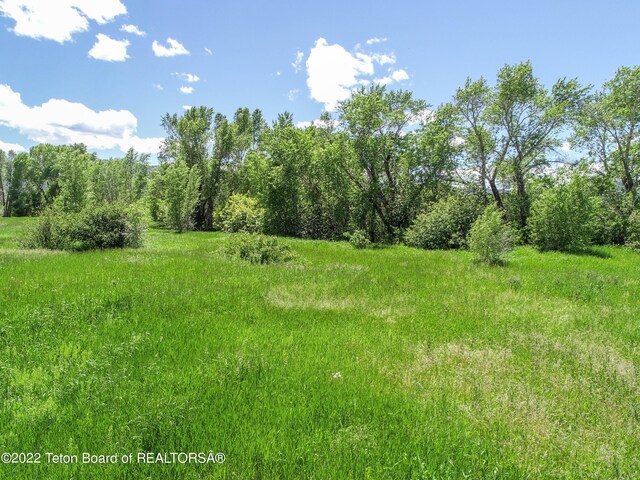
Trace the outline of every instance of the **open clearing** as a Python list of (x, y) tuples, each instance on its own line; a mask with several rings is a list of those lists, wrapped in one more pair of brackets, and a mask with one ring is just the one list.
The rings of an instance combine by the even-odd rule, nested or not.
[(519, 247), (506, 267), (474, 265), (467, 252), (422, 251), (398, 246), (359, 251), (345, 243), (287, 240), (302, 260), (299, 265), (257, 266), (225, 258), (220, 251), (227, 235), (212, 233), (175, 234), (151, 229), (144, 249), (74, 254), (19, 250), (15, 240), (29, 221), (2, 218), (0, 228), (0, 452), (127, 454), (131, 452), (224, 452), (224, 464), (169, 464), (93, 465), (71, 464), (0, 465), (1, 478), (466, 478), (639, 478), (640, 466), (640, 255), (618, 248), (597, 248), (589, 255), (542, 253)]

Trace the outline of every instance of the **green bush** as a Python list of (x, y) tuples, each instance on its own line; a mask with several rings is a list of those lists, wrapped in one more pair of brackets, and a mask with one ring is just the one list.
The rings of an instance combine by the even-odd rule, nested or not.
[(594, 217), (596, 210), (596, 199), (590, 195), (586, 179), (579, 173), (575, 173), (561, 178), (556, 186), (545, 191), (537, 198), (532, 207), (532, 212), (529, 225), (533, 242), (540, 250), (555, 250), (568, 251), (582, 249), (591, 245), (595, 231)]
[(362, 230), (355, 230), (354, 232), (346, 235), (348, 236), (350, 245), (357, 249), (364, 249), (372, 247), (372, 242)]
[(41, 248), (45, 249), (78, 251), (115, 248), (136, 248), (141, 246), (144, 228), (141, 216), (136, 212), (119, 205), (107, 205), (86, 209), (78, 213), (61, 213), (54, 210), (49, 210), (40, 215), (22, 243), (25, 248)]
[(214, 219), (214, 225), (220, 230), (231, 233), (237, 232), (254, 233), (262, 233), (264, 224), (264, 209), (259, 206), (256, 200), (248, 196), (241, 194), (233, 194), (229, 198), (222, 209), (217, 212)]
[(227, 256), (247, 261), (254, 264), (275, 264), (288, 263), (297, 260), (297, 256), (292, 251), (289, 245), (281, 242), (277, 237), (254, 234), (241, 233), (233, 236), (228, 240), (223, 250)]
[(495, 205), (490, 205), (485, 210), (481, 216), (475, 221), (471, 228), (467, 242), (470, 250), (477, 261), (489, 264), (499, 264), (506, 261), (508, 254), (513, 250), (513, 232), (511, 228), (503, 222), (501, 211), (497, 209)]
[(629, 247), (636, 251), (640, 252), (640, 210), (635, 210), (630, 216), (628, 221), (627, 230), (627, 235), (625, 244)]
[(481, 212), (477, 198), (466, 195), (452, 195), (435, 203), (428, 212), (418, 215), (405, 234), (404, 241), (408, 246), (427, 249), (453, 249), (466, 247), (466, 238), (473, 223)]

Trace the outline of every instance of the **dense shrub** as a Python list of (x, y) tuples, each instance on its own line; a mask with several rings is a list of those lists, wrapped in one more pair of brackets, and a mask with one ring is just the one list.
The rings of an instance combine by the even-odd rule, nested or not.
[(640, 210), (636, 210), (630, 215), (627, 227), (627, 236), (625, 244), (629, 247), (639, 252), (640, 252)]
[(366, 233), (360, 230), (356, 230), (352, 233), (346, 235), (348, 235), (350, 245), (357, 249), (362, 249), (371, 248), (372, 244), (371, 240), (367, 237)]
[(597, 197), (597, 203), (594, 215), (594, 230), (593, 243), (601, 245), (617, 244), (621, 244), (625, 243), (627, 224), (630, 216), (633, 211), (634, 200), (633, 193), (629, 192), (625, 193), (623, 188), (612, 178), (608, 176), (598, 175), (594, 175), (589, 178), (589, 186), (593, 195)]
[(227, 201), (222, 209), (216, 213), (214, 221), (215, 226), (222, 231), (229, 232), (261, 233), (263, 231), (264, 217), (264, 209), (259, 206), (256, 200), (248, 196), (241, 194), (233, 194)]
[(429, 249), (443, 249), (462, 248), (466, 247), (466, 238), (473, 223), (481, 212), (477, 198), (466, 195), (452, 195), (435, 203), (428, 212), (418, 215), (410, 227), (405, 233), (404, 240), (408, 246)]
[(28, 233), (22, 245), (28, 248), (37, 248), (78, 251), (115, 248), (136, 248), (142, 246), (142, 236), (144, 228), (141, 216), (136, 212), (119, 205), (106, 205), (87, 209), (77, 213), (62, 213), (51, 210), (46, 211), (35, 223)]
[(470, 250), (474, 255), (477, 261), (490, 264), (498, 264), (504, 262), (513, 248), (513, 232), (511, 228), (503, 222), (502, 216), (502, 212), (495, 207), (495, 205), (490, 205), (485, 210), (481, 216), (475, 221), (471, 228), (467, 242)]
[(594, 217), (596, 210), (595, 199), (590, 195), (586, 179), (577, 172), (567, 177), (562, 178), (556, 186), (545, 191), (537, 198), (532, 207), (532, 214), (530, 220), (530, 228), (532, 241), (540, 250), (577, 250), (590, 246), (595, 232)]
[(292, 262), (298, 259), (288, 244), (284, 243), (276, 237), (253, 234), (242, 233), (233, 236), (228, 240), (225, 246), (224, 251), (226, 255), (256, 264), (275, 264)]

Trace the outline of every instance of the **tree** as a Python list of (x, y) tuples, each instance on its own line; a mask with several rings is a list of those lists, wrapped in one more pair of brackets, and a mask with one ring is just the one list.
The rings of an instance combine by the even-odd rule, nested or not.
[(487, 112), (488, 122), (499, 132), (500, 142), (496, 143), (499, 152), (498, 165), (503, 166), (515, 185), (514, 206), (514, 214), (517, 225), (522, 229), (526, 228), (530, 207), (530, 200), (526, 189), (527, 176), (537, 168), (548, 164), (548, 154), (561, 144), (558, 135), (561, 131), (574, 117), (584, 103), (586, 89), (580, 86), (576, 80), (559, 79), (548, 92), (533, 74), (531, 63), (526, 62), (513, 66), (505, 65), (498, 73), (498, 79)]
[(195, 167), (199, 180), (199, 188), (198, 197), (194, 219), (195, 227), (200, 229), (211, 228), (215, 196), (219, 187), (220, 165), (210, 157), (213, 137), (212, 119), (213, 115), (213, 109), (202, 106), (200, 107), (193, 107), (185, 112), (182, 116), (166, 114), (162, 119), (162, 125), (168, 135), (162, 144), (159, 157), (162, 162), (176, 163), (183, 162), (189, 170)]
[(637, 200), (637, 187), (640, 177), (640, 65), (632, 68), (624, 67), (618, 69), (614, 77), (603, 85), (602, 90), (592, 95), (576, 121), (576, 129), (573, 141), (576, 145), (585, 149), (591, 158), (597, 159), (606, 174), (620, 181), (626, 192), (631, 192)]
[[(87, 206), (89, 189), (89, 177), (88, 179), (89, 166), (94, 158), (88, 153), (73, 149), (66, 149), (59, 152), (56, 161), (58, 172), (58, 180), (59, 192), (53, 203), (60, 211), (70, 213), (77, 213)], [(44, 191), (43, 187), (40, 191)]]
[(462, 150), (464, 163), (463, 168), (472, 170), (477, 176), (482, 193), (487, 192), (487, 184), (489, 187), (497, 208), (504, 209), (502, 196), (497, 184), (498, 174), (502, 172), (502, 168), (505, 163), (510, 144), (509, 136), (499, 134), (499, 127), (490, 121), (488, 111), (492, 101), (492, 91), (484, 78), (474, 81), (468, 78), (463, 88), (459, 88), (454, 97), (454, 103), (463, 122), (461, 134), (464, 141)]
[(194, 213), (200, 199), (200, 176), (197, 164), (189, 168), (184, 161), (179, 160), (167, 167), (165, 175), (166, 199), (166, 222), (168, 226), (180, 232), (192, 229)]
[(0, 207), (3, 217), (9, 217), (11, 214), (10, 205), (9, 188), (11, 181), (13, 166), (13, 158), (15, 155), (13, 151), (11, 151), (7, 154), (2, 150), (0, 150)]
[[(415, 206), (427, 184), (433, 179), (441, 176), (440, 162), (448, 162), (454, 134), (447, 116), (451, 114), (450, 109), (443, 109), (435, 120), (425, 122), (416, 133), (408, 130), (428, 114), (427, 105), (423, 100), (415, 100), (409, 91), (386, 91), (384, 86), (376, 85), (366, 89), (362, 88), (353, 94), (352, 98), (339, 104), (339, 116), (342, 127), (348, 138), (353, 154), (346, 154), (343, 170), (360, 194), (362, 199), (375, 213), (389, 238), (394, 238), (409, 225), (415, 212)], [(430, 155), (439, 147), (442, 155)]]

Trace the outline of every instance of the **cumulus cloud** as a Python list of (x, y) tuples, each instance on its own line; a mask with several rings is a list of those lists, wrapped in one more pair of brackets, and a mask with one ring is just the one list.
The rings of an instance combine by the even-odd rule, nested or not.
[(339, 44), (329, 45), (324, 38), (319, 38), (312, 49), (306, 62), (307, 72), (307, 84), (309, 88), (311, 98), (324, 104), (327, 111), (334, 111), (338, 102), (349, 98), (352, 88), (363, 83), (360, 77), (364, 75), (373, 75), (374, 67), (372, 58), (368, 55), (358, 52), (352, 54)]
[[(395, 55), (390, 54), (374, 53), (368, 54), (360, 51), (350, 52), (339, 44), (329, 45), (324, 38), (319, 38), (311, 50), (306, 62), (307, 72), (307, 85), (309, 89), (311, 98), (322, 103), (327, 111), (336, 110), (338, 102), (345, 100), (350, 97), (352, 90), (357, 87), (369, 85), (375, 72), (376, 65), (384, 65), (396, 63)], [(397, 70), (386, 77), (375, 79), (377, 83), (385, 85), (410, 78), (405, 70)]]
[(191, 105), (184, 105), (182, 106), (183, 110), (187, 111), (185, 110), (189, 110), (194, 107)]
[(24, 151), (26, 150), (22, 145), (11, 143), (7, 143), (3, 141), (0, 140), (0, 150), (7, 152), (11, 151), (18, 152)]
[(295, 60), (291, 64), (294, 69), (294, 70), (297, 74), (301, 69), (302, 67), (302, 63), (304, 56), (304, 52), (300, 51), (297, 51), (296, 54)]
[(184, 81), (185, 81), (189, 83), (195, 83), (199, 81), (200, 79), (197, 75), (188, 73), (179, 73), (177, 72), (173, 74)]
[(125, 24), (123, 25), (122, 25), (120, 30), (127, 33), (142, 37), (146, 36), (146, 32), (143, 31), (139, 29), (136, 25), (129, 24)]
[(88, 55), (92, 58), (105, 61), (114, 62), (123, 62), (128, 58), (127, 49), (130, 44), (128, 40), (115, 40), (104, 34), (96, 34), (97, 41), (89, 51)]
[(184, 94), (192, 94), (194, 90), (194, 88), (190, 86), (183, 86), (179, 88), (179, 91)]
[(394, 71), (389, 75), (384, 77), (375, 79), (375, 82), (382, 85), (387, 85), (394, 82), (398, 82), (407, 80), (410, 78), (407, 72), (403, 69), (399, 69)]
[(159, 84), (154, 84), (156, 83), (152, 84), (152, 87), (157, 90), (160, 91), (164, 90), (163, 89), (163, 86)]
[(113, 110), (95, 111), (82, 104), (61, 99), (51, 99), (39, 106), (29, 106), (24, 104), (19, 93), (14, 91), (7, 85), (0, 84), (0, 125), (16, 129), (31, 140), (40, 143), (61, 144), (84, 143), (89, 149), (111, 149), (118, 148), (125, 153), (131, 147), (141, 152), (158, 153), (162, 138), (141, 138), (136, 135), (137, 119), (132, 113), (126, 110)]
[(288, 96), (289, 101), (295, 101), (295, 100), (299, 93), (299, 89), (290, 89), (292, 90), (289, 90), (287, 97)]
[(381, 65), (392, 64), (394, 64), (396, 61), (395, 55), (391, 54), (373, 54), (372, 57), (373, 61)]
[(385, 42), (389, 39), (385, 38), (374, 37), (369, 39), (366, 42), (367, 45), (371, 45)]
[(172, 38), (168, 38), (167, 41), (168, 47), (163, 45), (156, 41), (153, 41), (152, 45), (152, 49), (154, 53), (157, 57), (172, 57), (180, 55), (189, 55), (190, 53), (181, 43), (176, 40)]
[(73, 33), (88, 31), (90, 19), (101, 25), (111, 21), (116, 17), (127, 13), (125, 5), (119, 0), (102, 0), (98, 1), (88, 0), (0, 0), (0, 14), (13, 19), (16, 23), (12, 30), (16, 35), (29, 37), (37, 39), (47, 39), (61, 43), (72, 40)]

